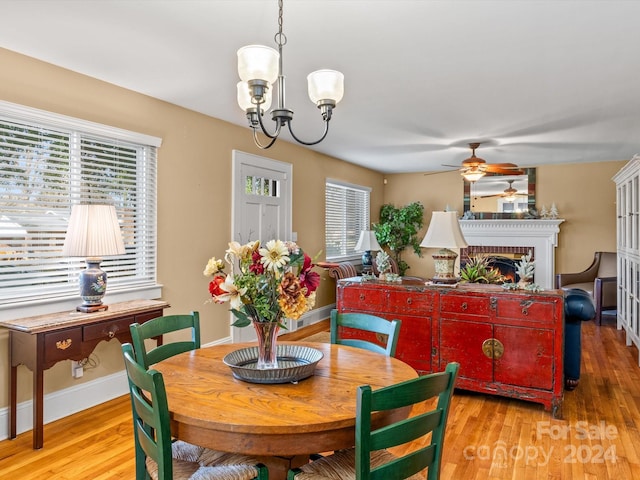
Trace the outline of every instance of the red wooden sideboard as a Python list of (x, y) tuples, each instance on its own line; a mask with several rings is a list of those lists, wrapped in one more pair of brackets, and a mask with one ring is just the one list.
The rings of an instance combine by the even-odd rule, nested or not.
[[(351, 278), (338, 281), (337, 306), (341, 312), (367, 312), (389, 319), (400, 319), (402, 323), (396, 356), (423, 374), (444, 369), (447, 363), (453, 361), (459, 362), (461, 366), (456, 386), (462, 389), (516, 398), (541, 403), (557, 417), (561, 416), (563, 389), (563, 366), (564, 298), (561, 290), (552, 290), (536, 293), (520, 291), (508, 291), (497, 285), (460, 284), (455, 287), (428, 285), (418, 280), (403, 280), (402, 284)], [(358, 336), (372, 340), (371, 334), (345, 330), (341, 335)]]

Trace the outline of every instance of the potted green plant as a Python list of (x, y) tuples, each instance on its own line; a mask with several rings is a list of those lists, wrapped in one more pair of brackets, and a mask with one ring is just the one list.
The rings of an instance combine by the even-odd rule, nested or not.
[(423, 225), (424, 207), (420, 202), (414, 202), (406, 206), (397, 208), (391, 204), (386, 204), (381, 207), (379, 223), (373, 224), (373, 228), (380, 246), (388, 249), (396, 262), (401, 276), (411, 267), (402, 259), (402, 253), (406, 248), (411, 247), (416, 255), (422, 258), (422, 253), (420, 245), (420, 240), (417, 235)]
[(461, 269), (460, 275), (463, 282), (474, 283), (497, 284), (504, 282), (504, 277), (499, 270), (490, 266), (488, 256), (481, 254), (477, 254), (469, 259), (469, 260)]

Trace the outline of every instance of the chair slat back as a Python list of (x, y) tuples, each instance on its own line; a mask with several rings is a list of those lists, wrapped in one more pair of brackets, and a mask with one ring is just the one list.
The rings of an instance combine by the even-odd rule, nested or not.
[[(330, 330), (330, 340), (332, 344), (339, 344), (357, 347), (384, 354), (388, 356), (395, 356), (401, 325), (401, 320), (394, 320), (390, 321), (383, 318), (368, 314), (360, 313), (340, 313), (335, 309), (331, 311)], [(350, 328), (382, 335), (386, 335), (386, 345), (383, 346), (364, 339), (348, 338), (341, 338), (340, 333), (340, 328)]]
[[(356, 437), (356, 480), (399, 480), (407, 478), (428, 467), (428, 480), (435, 480), (439, 478), (441, 457), (446, 425), (455, 382), (459, 368), (459, 363), (449, 363), (444, 371), (424, 376), (373, 391), (369, 385), (358, 387), (357, 398)], [(374, 412), (411, 406), (431, 399), (437, 396), (438, 400), (435, 409), (403, 420), (372, 431), (372, 416)], [(392, 461), (371, 469), (370, 460), (371, 452), (407, 443), (424, 436), (431, 432), (430, 443)]]
[[(142, 324), (135, 323), (129, 326), (136, 358), (141, 365), (147, 369), (152, 365), (172, 356), (188, 351), (200, 348), (200, 337), (199, 312), (191, 312), (190, 314), (178, 315), (170, 315), (156, 318), (148, 321)], [(149, 350), (146, 349), (145, 340), (158, 337), (165, 334), (186, 329), (191, 329), (191, 339), (187, 341), (179, 341), (163, 344)]]
[(172, 449), (171, 445), (172, 441), (166, 392), (164, 382), (160, 372), (153, 370), (148, 371), (135, 360), (133, 345), (127, 343), (122, 345), (125, 366), (128, 378), (134, 426), (135, 452), (136, 458), (136, 479), (140, 480), (149, 478), (146, 468), (146, 458), (150, 457), (158, 464), (158, 480), (168, 480), (173, 478)]

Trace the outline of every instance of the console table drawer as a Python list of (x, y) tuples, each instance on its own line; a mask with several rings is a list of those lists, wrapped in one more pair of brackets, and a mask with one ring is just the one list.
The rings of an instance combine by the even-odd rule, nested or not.
[(108, 340), (124, 333), (129, 334), (129, 327), (131, 324), (136, 322), (136, 318), (133, 314), (122, 318), (97, 324), (89, 325), (83, 327), (83, 338), (85, 341), (96, 340)]
[(67, 359), (73, 356), (80, 355), (82, 350), (82, 332), (81, 328), (72, 328), (48, 333), (44, 335), (44, 363), (53, 363)]

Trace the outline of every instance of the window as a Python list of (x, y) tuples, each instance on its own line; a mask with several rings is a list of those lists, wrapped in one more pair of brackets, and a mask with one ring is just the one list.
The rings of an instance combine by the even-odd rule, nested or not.
[(370, 217), (369, 213), (370, 205), (370, 188), (354, 185), (332, 180), (327, 180), (325, 194), (326, 199), (325, 226), (326, 230), (325, 235), (326, 259), (330, 261), (341, 261), (360, 258), (360, 254), (355, 252), (354, 248), (358, 240), (361, 230), (369, 230)]
[(160, 139), (12, 104), (0, 101), (0, 308), (33, 301), (51, 301), (78, 296), (78, 274), (85, 266), (84, 259), (63, 257), (61, 253), (72, 203), (107, 203), (115, 205), (122, 230), (126, 251), (123, 256), (105, 258), (101, 267), (108, 273), (109, 291), (142, 289), (156, 286), (156, 149), (160, 144)]

